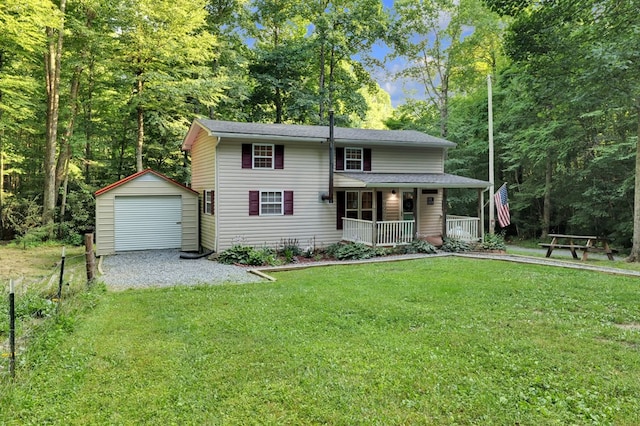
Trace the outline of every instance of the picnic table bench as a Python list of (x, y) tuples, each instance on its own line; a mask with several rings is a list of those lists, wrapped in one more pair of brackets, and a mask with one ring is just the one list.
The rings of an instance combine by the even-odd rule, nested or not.
[(604, 237), (561, 234), (548, 234), (553, 240), (549, 243), (539, 243), (540, 247), (547, 247), (546, 257), (550, 257), (554, 249), (569, 249), (574, 259), (578, 259), (577, 250), (582, 250), (582, 260), (586, 262), (589, 252), (604, 252), (607, 256), (609, 260), (614, 260), (613, 254), (618, 251), (609, 247), (609, 240)]

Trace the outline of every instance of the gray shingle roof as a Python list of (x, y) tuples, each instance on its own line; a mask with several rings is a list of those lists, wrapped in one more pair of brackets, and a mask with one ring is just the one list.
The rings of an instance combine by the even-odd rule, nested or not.
[[(254, 136), (279, 138), (305, 139), (323, 141), (329, 139), (329, 126), (323, 126), (255, 123), (244, 123), (203, 119), (199, 119), (198, 122), (214, 136), (229, 137), (241, 137)], [(414, 130), (384, 130), (362, 129), (334, 127), (334, 138), (337, 143), (346, 142), (352, 143), (381, 144), (413, 145), (448, 148), (456, 147), (455, 143)]]
[(444, 173), (362, 173), (338, 172), (335, 174), (364, 182), (367, 186), (390, 187), (394, 186), (401, 187), (443, 188), (488, 188), (491, 183), (475, 179)]

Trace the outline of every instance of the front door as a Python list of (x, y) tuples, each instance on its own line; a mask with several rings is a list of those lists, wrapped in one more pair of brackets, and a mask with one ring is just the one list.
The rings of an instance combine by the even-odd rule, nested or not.
[(414, 201), (414, 191), (402, 191), (402, 220), (414, 220), (415, 216)]

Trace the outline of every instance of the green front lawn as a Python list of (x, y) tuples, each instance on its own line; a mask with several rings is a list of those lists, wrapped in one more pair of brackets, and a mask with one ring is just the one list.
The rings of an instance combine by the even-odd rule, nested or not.
[(0, 424), (412, 424), (639, 424), (640, 413), (640, 280), (588, 272), (502, 262), (455, 258), (435, 258), (403, 262), (319, 268), (278, 273), (276, 283), (130, 291), (105, 294), (96, 308), (75, 324), (73, 332), (35, 365), (19, 368), (17, 384), (5, 387), (0, 395)]

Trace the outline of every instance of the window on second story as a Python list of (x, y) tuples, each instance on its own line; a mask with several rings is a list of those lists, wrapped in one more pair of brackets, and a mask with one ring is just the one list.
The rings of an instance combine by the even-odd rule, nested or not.
[(274, 161), (274, 145), (268, 144), (253, 144), (253, 168), (263, 168), (272, 169)]
[(335, 147), (335, 171), (372, 171), (372, 148), (339, 147)]
[(363, 148), (345, 148), (344, 152), (345, 158), (345, 170), (350, 171), (363, 171)]
[(284, 145), (264, 144), (254, 143), (256, 144), (242, 144), (242, 169), (284, 169)]

